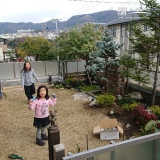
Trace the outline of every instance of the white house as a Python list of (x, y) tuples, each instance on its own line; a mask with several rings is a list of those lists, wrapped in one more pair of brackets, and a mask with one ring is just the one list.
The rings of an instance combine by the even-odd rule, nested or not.
[[(107, 23), (106, 24), (106, 25), (109, 30), (109, 31), (115, 38), (116, 43), (123, 44), (124, 44), (122, 48), (118, 51), (116, 52), (120, 55), (123, 55), (125, 53), (132, 52), (132, 45), (129, 39), (129, 38), (131, 35), (128, 30), (127, 28), (130, 22), (131, 22), (135, 21), (140, 22), (140, 18), (137, 13), (134, 13), (134, 12), (130, 14), (120, 18), (114, 20)], [(150, 34), (151, 32), (147, 27), (146, 25), (141, 24), (141, 26), (145, 34)], [(151, 84), (152, 84), (154, 80), (152, 75), (151, 74), (150, 79)], [(158, 85), (160, 85), (160, 72), (158, 75)], [(138, 54), (135, 53), (133, 56), (134, 58), (138, 57)], [(159, 68), (160, 70), (160, 67)]]
[(6, 43), (7, 39), (3, 38), (0, 38), (0, 62), (4, 61), (4, 56), (7, 51), (7, 44)]
[[(127, 29), (130, 22), (135, 21), (140, 21), (140, 17), (135, 13), (131, 13), (129, 14), (114, 20), (107, 23), (106, 24), (106, 25), (109, 30), (109, 31), (115, 38), (116, 43), (120, 44), (124, 44), (122, 48), (118, 52), (119, 55), (121, 55), (126, 51), (132, 50), (132, 45), (130, 41), (129, 40), (130, 35), (131, 35), (128, 30), (129, 29)], [(145, 27), (144, 28), (145, 30)]]

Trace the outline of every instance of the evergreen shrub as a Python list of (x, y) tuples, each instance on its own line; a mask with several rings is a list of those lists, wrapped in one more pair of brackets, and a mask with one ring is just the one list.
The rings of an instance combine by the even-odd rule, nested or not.
[(113, 104), (115, 100), (115, 96), (107, 94), (99, 94), (101, 95), (97, 95), (96, 99), (96, 103), (99, 105), (108, 106), (108, 105), (112, 105)]
[(128, 104), (126, 103), (122, 105), (122, 108), (127, 111), (133, 111), (133, 109), (137, 106), (141, 104), (137, 102), (134, 103), (130, 104)]

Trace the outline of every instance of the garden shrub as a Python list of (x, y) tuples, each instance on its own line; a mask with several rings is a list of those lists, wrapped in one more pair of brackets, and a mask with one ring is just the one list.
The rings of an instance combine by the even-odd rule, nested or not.
[(83, 90), (82, 89), (84, 86), (84, 81), (76, 79), (73, 78), (73, 77), (69, 77), (65, 79), (65, 82), (67, 86), (71, 88), (75, 88), (79, 90)]
[(105, 106), (112, 105), (113, 104), (115, 100), (115, 96), (107, 94), (99, 94), (101, 95), (97, 95), (96, 99), (96, 103), (99, 105), (104, 105)]
[(159, 120), (160, 118), (160, 106), (159, 105), (155, 105), (155, 106), (148, 107), (148, 109), (151, 109), (152, 113), (156, 115), (158, 118)]
[(136, 100), (132, 98), (128, 97), (123, 97), (120, 99), (118, 99), (118, 103), (119, 105), (128, 104), (132, 104), (136, 102)]
[(140, 105), (136, 107), (135, 107), (133, 111), (133, 114), (135, 118), (136, 122), (136, 124), (140, 125), (144, 125), (150, 121), (151, 120), (157, 120), (158, 119), (156, 115), (152, 114), (149, 114), (148, 111), (146, 111), (144, 106)]
[(74, 81), (75, 80), (71, 77), (69, 77), (65, 79), (65, 83), (69, 85), (71, 85)]
[(84, 81), (80, 80), (75, 80), (77, 87), (84, 87)]
[(153, 133), (160, 132), (160, 120), (154, 121), (155, 120), (150, 120), (145, 126), (140, 129), (142, 133), (141, 134), (141, 135), (145, 135)]
[(133, 109), (137, 106), (141, 104), (137, 102), (134, 103), (130, 104), (128, 104), (126, 103), (122, 105), (122, 108), (127, 111), (133, 111)]

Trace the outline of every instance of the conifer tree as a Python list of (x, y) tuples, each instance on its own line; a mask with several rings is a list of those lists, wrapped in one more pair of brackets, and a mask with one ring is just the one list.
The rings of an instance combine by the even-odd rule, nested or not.
[[(108, 84), (113, 82), (109, 82), (108, 77), (108, 72), (116, 72), (120, 65), (116, 59), (118, 56), (117, 52), (121, 47), (123, 45), (117, 44), (115, 42), (113, 37), (109, 34), (108, 30), (105, 30), (105, 32), (103, 36), (101, 41), (97, 41), (96, 45), (98, 49), (90, 54), (89, 65), (87, 66), (87, 70), (89, 71), (92, 76), (94, 76), (95, 80), (102, 84), (105, 88), (107, 93), (108, 93)], [(118, 88), (115, 89), (118, 90)]]

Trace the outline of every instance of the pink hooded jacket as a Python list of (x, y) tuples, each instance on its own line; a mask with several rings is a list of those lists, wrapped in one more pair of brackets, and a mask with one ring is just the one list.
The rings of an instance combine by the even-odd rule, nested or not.
[(28, 106), (29, 110), (35, 110), (35, 116), (33, 117), (40, 118), (44, 118), (49, 116), (49, 106), (53, 106), (52, 107), (56, 104), (56, 100), (58, 99), (55, 98), (51, 99), (50, 97), (48, 100), (35, 99), (31, 105)]

